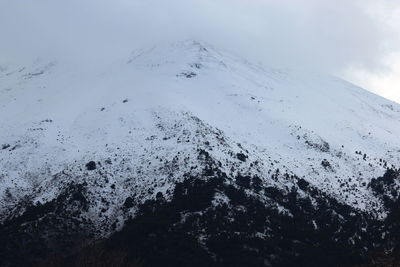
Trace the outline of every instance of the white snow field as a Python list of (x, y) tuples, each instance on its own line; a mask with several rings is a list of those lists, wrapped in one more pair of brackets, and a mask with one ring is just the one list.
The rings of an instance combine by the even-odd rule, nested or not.
[[(197, 149), (205, 149), (229, 173), (256, 173), (265, 183), (282, 188), (289, 188), (293, 181), (285, 173), (302, 178), (343, 202), (381, 217), (386, 216), (382, 205), (367, 186), (371, 179), (383, 175), (387, 167), (398, 165), (400, 153), (400, 106), (394, 103), (338, 78), (323, 74), (263, 67), (194, 41), (183, 41), (165, 45), (160, 45), (134, 53), (124, 61), (88, 68), (68, 62), (39, 60), (25, 65), (5, 65), (0, 67), (0, 218), (4, 219), (19, 210), (21, 201), (42, 202), (52, 200), (69, 181), (85, 182), (89, 185), (92, 202), (99, 203), (88, 210), (86, 216), (101, 223), (101, 231), (108, 232), (109, 222), (119, 219), (121, 226), (125, 217), (120, 208), (128, 196), (134, 194), (142, 201), (155, 197), (158, 191), (168, 195), (176, 182), (182, 180), (184, 174), (200, 172)], [(97, 214), (104, 206), (102, 199), (111, 204), (101, 219)], [(84, 165), (90, 161), (96, 161), (96, 171), (87, 170)], [(241, 152), (248, 157), (245, 161), (231, 156)], [(278, 179), (271, 178), (279, 168)]]

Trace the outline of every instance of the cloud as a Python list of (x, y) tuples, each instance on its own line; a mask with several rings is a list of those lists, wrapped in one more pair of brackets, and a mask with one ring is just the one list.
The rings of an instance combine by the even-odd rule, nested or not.
[(398, 42), (377, 10), (381, 10), (385, 15), (388, 10), (395, 10), (399, 4), (393, 0), (364, 1), (356, 0), (339, 0), (331, 1), (309, 0), (141, 0), (65, 0), (0, 0), (0, 63), (24, 60), (44, 55), (58, 58), (63, 57), (89, 60), (107, 60), (126, 56), (134, 49), (150, 42), (193, 38), (211, 43), (253, 60), (261, 61), (268, 65), (281, 66), (291, 65), (322, 69), (331, 72), (339, 72), (351, 66), (369, 70), (383, 67), (382, 57), (396, 49)]

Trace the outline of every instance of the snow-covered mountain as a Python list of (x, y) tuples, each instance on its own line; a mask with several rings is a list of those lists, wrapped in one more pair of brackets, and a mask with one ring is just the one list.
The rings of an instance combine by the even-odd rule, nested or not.
[[(8, 240), (19, 240), (25, 235), (44, 238), (46, 244), (63, 239), (67, 232), (74, 236), (84, 236), (89, 240), (104, 238), (126, 228), (126, 221), (135, 226), (135, 219), (148, 215), (143, 208), (155, 204), (161, 210), (166, 205), (180, 216), (173, 225), (180, 224), (212, 260), (218, 266), (246, 266), (245, 262), (228, 263), (226, 255), (215, 247), (215, 236), (220, 234), (247, 233), (240, 249), (255, 256), (251, 266), (289, 266), (297, 257), (299, 266), (312, 266), (304, 251), (335, 251), (332, 264), (363, 262), (369, 252), (377, 248), (390, 252), (395, 246), (388, 221), (397, 206), (400, 183), (396, 169), (400, 156), (400, 105), (373, 94), (338, 78), (324, 74), (262, 67), (195, 41), (184, 41), (135, 52), (124, 61), (86, 68), (68, 62), (39, 60), (31, 64), (14, 66), (9, 65), (0, 67), (0, 210), (1, 234)], [(239, 223), (243, 215), (247, 218), (246, 229), (230, 229), (228, 225)], [(212, 220), (224, 221), (218, 231), (211, 231)], [(347, 255), (338, 258), (336, 253), (342, 246)], [(291, 236), (289, 229), (299, 232), (302, 236)], [(326, 262), (329, 257), (321, 256), (318, 263)], [(291, 245), (277, 242), (279, 236)], [(0, 250), (9, 251), (8, 245), (3, 245)], [(147, 258), (138, 252), (138, 258)]]

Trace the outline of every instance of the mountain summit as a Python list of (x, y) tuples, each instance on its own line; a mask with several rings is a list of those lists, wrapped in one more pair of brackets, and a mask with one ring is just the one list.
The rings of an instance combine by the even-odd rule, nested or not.
[[(0, 243), (0, 265), (9, 266), (35, 263), (56, 257), (76, 261), (97, 240), (106, 250), (121, 252), (122, 266), (139, 261), (145, 266), (309, 266), (325, 266), (352, 265), (366, 263), (371, 252), (388, 252), (397, 249), (399, 222), (394, 216), (398, 211), (400, 181), (397, 168), (400, 155), (400, 105), (394, 103), (338, 78), (324, 74), (262, 67), (197, 41), (185, 41), (136, 51), (124, 61), (85, 68), (70, 63), (38, 61), (22, 66), (2, 66), (0, 72), (0, 235), (5, 242)], [(60, 256), (60, 251), (70, 251)]]

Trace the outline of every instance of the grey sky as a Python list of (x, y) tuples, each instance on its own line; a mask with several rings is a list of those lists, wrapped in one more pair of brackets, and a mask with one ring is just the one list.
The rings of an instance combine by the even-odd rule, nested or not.
[(38, 0), (0, 0), (0, 63), (27, 61), (40, 56), (60, 58), (64, 57), (95, 61), (127, 57), (132, 50), (149, 42), (171, 39), (183, 39), (192, 38), (202, 40), (221, 47), (248, 58), (272, 66), (290, 66), (322, 69), (345, 77), (373, 91), (400, 101), (400, 89), (397, 84), (400, 73), (399, 61), (400, 35), (400, 2), (392, 0), (197, 0)]

